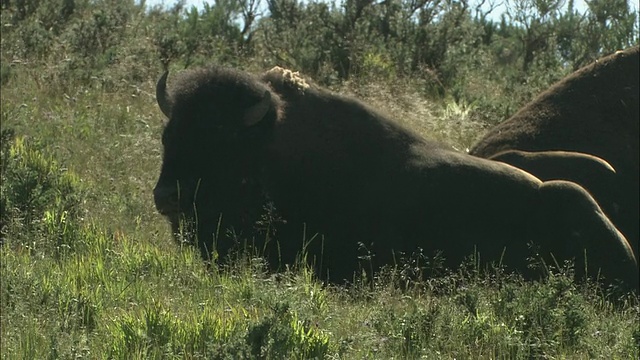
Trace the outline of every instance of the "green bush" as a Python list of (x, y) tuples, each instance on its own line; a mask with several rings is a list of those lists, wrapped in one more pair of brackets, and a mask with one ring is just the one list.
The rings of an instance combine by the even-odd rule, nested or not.
[[(588, 14), (577, 16), (571, 8), (541, 16), (538, 7), (549, 1), (518, 0), (528, 12), (494, 21), (469, 1), (347, 0), (341, 2), (270, 0), (259, 10), (254, 0), (223, 0), (200, 10), (183, 6), (144, 8), (143, 1), (85, 0), (3, 0), (0, 15), (2, 29), (0, 63), (2, 132), (0, 155), (0, 296), (2, 311), (0, 347), (8, 358), (188, 358), (193, 359), (276, 358), (638, 358), (640, 336), (638, 296), (615, 297), (590, 284), (574, 284), (571, 275), (551, 272), (548, 278), (528, 283), (518, 277), (479, 268), (472, 260), (453, 275), (441, 267), (442, 258), (427, 259), (419, 254), (398, 254), (398, 263), (371, 277), (357, 276), (350, 287), (321, 284), (305, 266), (296, 266), (271, 275), (255, 253), (240, 252), (220, 267), (204, 265), (196, 249), (175, 245), (166, 222), (153, 207), (153, 189), (161, 163), (163, 118), (154, 100), (154, 84), (164, 67), (172, 71), (216, 62), (258, 73), (276, 65), (289, 67), (339, 92), (352, 94), (386, 111), (422, 135), (434, 137), (464, 151), (488, 127), (503, 120), (555, 80), (600, 56), (638, 42), (637, 18), (625, 1), (591, 1)], [(272, 237), (272, 219), (266, 216), (261, 226)]]
[(2, 129), (2, 147), (1, 151), (2, 165), (0, 169), (2, 180), (0, 187), (1, 194), (0, 237), (14, 246), (19, 245), (33, 252), (42, 253), (54, 253), (75, 247), (75, 232), (82, 220), (82, 206), (84, 191), (77, 176), (62, 167), (53, 159), (45, 155), (33, 144), (23, 137), (16, 137), (10, 129)]

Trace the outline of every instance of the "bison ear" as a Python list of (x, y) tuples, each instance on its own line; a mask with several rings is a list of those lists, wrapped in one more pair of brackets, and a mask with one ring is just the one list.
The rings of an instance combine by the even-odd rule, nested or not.
[(158, 81), (156, 87), (156, 97), (159, 107), (163, 113), (167, 118), (171, 118), (171, 104), (168, 98), (166, 88), (166, 83), (169, 71), (166, 71), (161, 77)]
[(262, 99), (256, 104), (251, 107), (245, 112), (243, 120), (243, 124), (246, 128), (254, 125), (261, 121), (264, 117), (269, 109), (271, 105), (271, 97), (270, 93), (267, 89), (264, 94)]

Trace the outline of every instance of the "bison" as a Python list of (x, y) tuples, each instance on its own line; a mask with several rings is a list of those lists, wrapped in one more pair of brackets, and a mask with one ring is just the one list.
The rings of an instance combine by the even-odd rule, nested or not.
[[(428, 255), (442, 252), (447, 267), (458, 266), (466, 256), (475, 252), (484, 261), (494, 261), (527, 275), (527, 258), (532, 254), (530, 245), (534, 244), (545, 261), (576, 259), (577, 269), (588, 269), (590, 276), (601, 272), (608, 280), (619, 279), (629, 284), (637, 284), (636, 261), (625, 238), (610, 222), (593, 199), (582, 187), (567, 181), (543, 182), (526, 172), (511, 166), (461, 153), (441, 144), (423, 139), (357, 100), (334, 94), (283, 69), (276, 68), (259, 77), (235, 70), (213, 66), (185, 72), (174, 82), (171, 93), (166, 90), (167, 72), (159, 79), (156, 90), (159, 107), (169, 119), (162, 136), (164, 152), (160, 176), (153, 193), (158, 211), (168, 217), (175, 233), (179, 230), (181, 217), (194, 226), (194, 236), (204, 258), (210, 258), (213, 251), (224, 257), (237, 237), (254, 239), (256, 246), (265, 251), (272, 264), (291, 264), (303, 248), (321, 278), (337, 282), (351, 279), (355, 271), (391, 264), (400, 256), (421, 249)], [(265, 202), (272, 203), (286, 223), (280, 225), (276, 240), (255, 236), (255, 226)]]
[[(470, 154), (484, 158), (495, 157), (502, 153), (503, 160), (518, 167), (526, 160), (527, 165), (524, 169), (543, 179), (562, 179), (576, 182), (586, 186), (613, 222), (629, 240), (638, 256), (639, 236), (639, 127), (640, 118), (639, 85), (639, 48), (637, 46), (603, 58), (573, 73), (544, 92), (510, 118), (492, 129), (470, 150)], [(584, 183), (585, 163), (580, 154), (566, 156), (566, 152), (576, 152), (595, 156), (609, 163), (616, 170), (612, 181), (609, 176), (591, 178), (588, 184)], [(544, 156), (545, 160), (534, 159), (529, 154), (525, 160), (520, 154), (505, 155), (506, 151), (513, 150), (531, 152), (547, 152)], [(561, 151), (552, 168), (540, 165), (542, 160), (548, 165), (554, 154), (546, 151)], [(594, 172), (602, 174), (597, 164), (592, 163)]]
[(489, 157), (488, 159), (513, 165), (534, 175), (543, 181), (554, 180), (569, 180), (588, 190), (609, 217), (619, 215), (619, 210), (616, 205), (620, 198), (624, 196), (624, 190), (617, 187), (617, 174), (615, 170), (609, 163), (602, 159), (592, 155), (575, 152), (559, 151), (546, 151), (530, 152), (518, 150), (508, 150)]

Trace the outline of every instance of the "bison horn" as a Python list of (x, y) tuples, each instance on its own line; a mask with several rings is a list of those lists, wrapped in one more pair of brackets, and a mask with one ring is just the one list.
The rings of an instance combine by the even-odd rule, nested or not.
[(158, 81), (156, 87), (156, 97), (159, 107), (165, 116), (169, 118), (171, 117), (171, 104), (168, 98), (166, 88), (166, 83), (169, 71), (166, 71), (161, 77)]
[(254, 105), (246, 111), (244, 116), (243, 123), (246, 127), (252, 126), (259, 122), (265, 116), (271, 105), (271, 96), (269, 91), (267, 90), (264, 94), (262, 99), (258, 103)]

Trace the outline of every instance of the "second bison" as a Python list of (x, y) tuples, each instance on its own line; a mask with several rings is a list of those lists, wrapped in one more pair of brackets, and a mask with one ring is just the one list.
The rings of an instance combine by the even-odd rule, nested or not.
[[(640, 244), (639, 162), (640, 86), (640, 48), (636, 46), (600, 59), (582, 68), (555, 84), (521, 109), (509, 119), (490, 130), (470, 151), (472, 155), (499, 160), (519, 167), (543, 179), (562, 179), (581, 183), (595, 198), (608, 216), (629, 240), (638, 257)], [(608, 172), (599, 164), (603, 160), (615, 169), (614, 176), (602, 175)]]
[[(171, 93), (166, 90), (167, 73), (160, 79), (157, 86), (158, 104), (169, 120), (163, 133), (164, 155), (160, 177), (154, 191), (156, 208), (171, 220), (174, 231), (178, 232), (183, 219), (195, 227), (194, 235), (204, 257), (209, 258), (214, 250), (221, 255), (225, 254), (237, 238), (253, 238), (259, 248), (265, 250), (271, 263), (291, 264), (303, 247), (321, 276), (332, 281), (350, 279), (359, 268), (358, 259), (366, 258), (365, 269), (391, 264), (402, 255), (421, 249), (431, 256), (440, 250), (448, 267), (458, 266), (464, 257), (475, 252), (485, 261), (497, 261), (526, 275), (531, 242), (538, 248), (540, 256), (548, 262), (575, 259), (579, 270), (587, 268), (590, 275), (603, 274), (608, 280), (619, 279), (631, 284), (637, 283), (636, 261), (624, 236), (620, 234), (585, 190), (571, 182), (561, 181), (542, 182), (529, 174), (511, 166), (462, 154), (440, 144), (424, 140), (358, 101), (331, 93), (298, 77), (289, 71), (277, 68), (258, 78), (236, 70), (212, 67), (186, 72), (174, 81)], [(279, 215), (285, 220), (274, 240), (267, 243), (253, 232), (265, 201), (273, 203)]]

